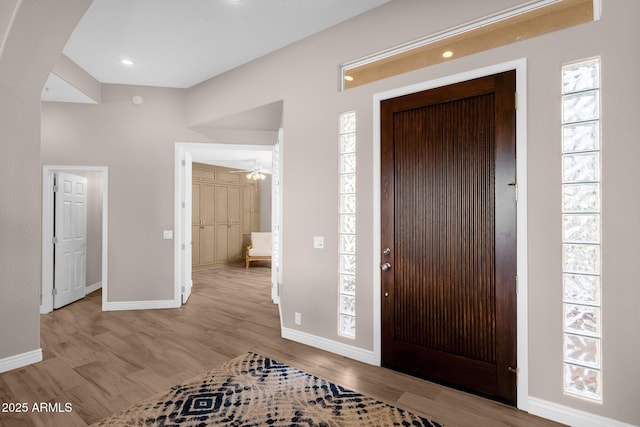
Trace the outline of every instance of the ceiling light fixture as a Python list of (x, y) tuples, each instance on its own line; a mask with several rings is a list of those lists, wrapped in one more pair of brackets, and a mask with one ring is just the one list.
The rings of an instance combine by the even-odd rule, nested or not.
[(345, 75), (344, 78), (344, 80), (349, 81), (353, 81), (353, 77), (349, 75)]
[(133, 61), (129, 59), (125, 58), (122, 58), (121, 61), (122, 64), (127, 66), (131, 66), (133, 65)]
[(250, 172), (246, 175), (247, 179), (254, 180), (263, 180), (267, 177), (264, 174), (258, 171), (255, 170)]
[(449, 50), (448, 50), (444, 52), (443, 52), (442, 56), (445, 58), (449, 58), (453, 56), (453, 52)]

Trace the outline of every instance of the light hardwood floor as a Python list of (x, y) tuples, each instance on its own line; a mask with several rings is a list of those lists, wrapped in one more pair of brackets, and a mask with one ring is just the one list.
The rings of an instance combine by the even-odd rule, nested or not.
[[(41, 317), (41, 343), (45, 359), (37, 364), (0, 374), (0, 403), (28, 403), (28, 413), (0, 413), (0, 426), (86, 426), (248, 351), (254, 351), (381, 400), (423, 415), (448, 426), (552, 426), (556, 424), (489, 400), (457, 391), (386, 369), (368, 365), (281, 338), (278, 308), (270, 300), (270, 268), (256, 264), (247, 270), (242, 266), (195, 272), (193, 294), (187, 304), (180, 309), (110, 312), (100, 312), (101, 296), (98, 291), (71, 305)], [(49, 413), (32, 412), (33, 404), (41, 402), (71, 403), (71, 412)]]

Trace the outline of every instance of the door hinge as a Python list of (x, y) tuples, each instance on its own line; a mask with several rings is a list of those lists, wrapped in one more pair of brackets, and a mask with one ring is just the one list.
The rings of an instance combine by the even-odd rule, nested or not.
[(515, 279), (515, 286), (516, 294), (518, 294), (519, 290), (518, 276), (516, 276)]
[(52, 190), (54, 193), (58, 192), (58, 186), (57, 184), (53, 184), (52, 189)]
[(184, 286), (181, 287), (181, 292), (184, 293), (186, 289), (186, 287)]
[(181, 203), (181, 207), (184, 208), (186, 207), (186, 204), (183, 200)]
[(58, 242), (58, 238), (55, 236), (52, 237), (52, 242), (53, 244), (57, 244)]
[(182, 244), (181, 247), (182, 250), (185, 250), (185, 244)]
[(182, 166), (186, 166), (186, 161), (184, 160), (182, 160), (181, 163)]
[(517, 110), (518, 108), (518, 95), (517, 91), (515, 92), (514, 93), (514, 109)]
[(57, 290), (58, 289), (54, 288), (52, 290), (52, 295), (55, 296), (57, 295)]

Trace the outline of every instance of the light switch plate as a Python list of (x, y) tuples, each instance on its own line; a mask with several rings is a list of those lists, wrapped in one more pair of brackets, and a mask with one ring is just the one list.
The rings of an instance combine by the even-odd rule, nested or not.
[(173, 237), (173, 231), (171, 230), (163, 230), (163, 239), (167, 240), (171, 240)]
[(324, 236), (314, 236), (314, 248), (319, 249), (323, 249), (324, 247)]

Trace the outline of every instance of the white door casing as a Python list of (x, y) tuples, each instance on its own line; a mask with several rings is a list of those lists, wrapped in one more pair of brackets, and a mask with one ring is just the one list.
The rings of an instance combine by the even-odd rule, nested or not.
[(54, 310), (84, 297), (86, 293), (86, 245), (87, 223), (87, 178), (62, 172), (56, 173), (55, 212), (54, 257)]
[[(182, 304), (185, 304), (191, 294), (192, 284), (192, 230), (191, 223), (188, 219), (192, 218), (192, 194), (189, 190), (183, 193), (184, 198), (182, 210), (184, 221), (181, 221), (182, 225), (182, 238), (181, 245), (183, 261), (182, 262)], [(192, 181), (192, 156), (190, 150), (185, 150), (184, 154), (183, 181), (188, 186)]]
[[(176, 237), (174, 241), (174, 298), (173, 303), (179, 306), (185, 302), (182, 287), (186, 288), (192, 284), (191, 273), (192, 254), (190, 249), (191, 241), (191, 223), (192, 217), (191, 206), (192, 200), (191, 187), (192, 175), (186, 176), (187, 170), (191, 171), (191, 166), (187, 166), (187, 160), (192, 164), (194, 155), (197, 161), (201, 161), (198, 157), (209, 151), (214, 151), (219, 149), (228, 150), (231, 144), (216, 144), (176, 142), (174, 154), (174, 228), (176, 232)], [(249, 150), (262, 151), (272, 151), (274, 146), (266, 145), (252, 145), (234, 144), (233, 149), (239, 151)], [(280, 187), (280, 200), (278, 204), (279, 219), (280, 225), (279, 229), (280, 237), (282, 233), (282, 187)], [(279, 133), (280, 183), (282, 179), (282, 129)], [(276, 270), (278, 283), (282, 283), (281, 264)], [(277, 287), (272, 289), (272, 299), (278, 304)], [(282, 250), (280, 246), (278, 250), (279, 260), (282, 255)], [(189, 152), (189, 159), (186, 157)]]
[(277, 143), (273, 146), (272, 161), (272, 263), (272, 293), (271, 291), (272, 300), (275, 304), (279, 304), (279, 283), (281, 283), (281, 212), (281, 206), (282, 188), (281, 183), (282, 179), (281, 172), (281, 152), (283, 140), (283, 129), (279, 128)]

